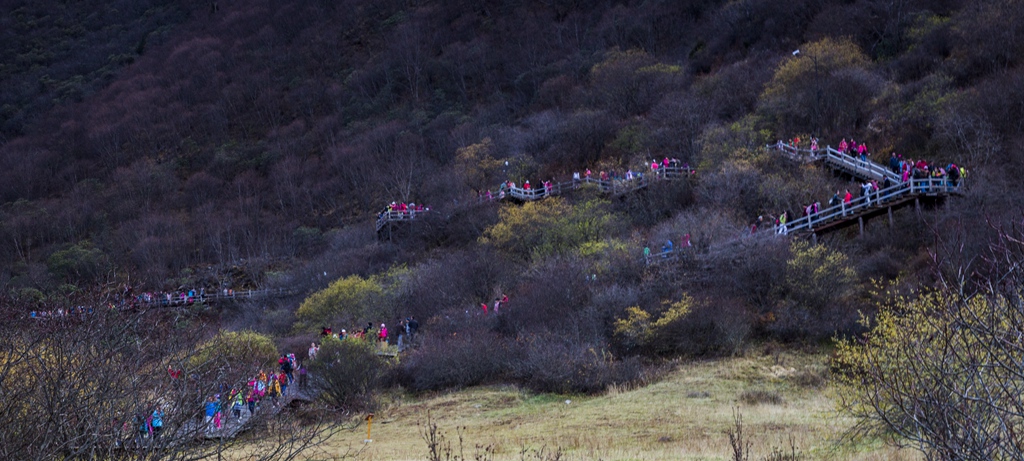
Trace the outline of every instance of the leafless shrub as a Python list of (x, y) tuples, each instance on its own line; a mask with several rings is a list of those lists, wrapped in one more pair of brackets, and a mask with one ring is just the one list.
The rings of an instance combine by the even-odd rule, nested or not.
[(781, 394), (776, 391), (764, 389), (748, 389), (740, 393), (739, 398), (740, 401), (748, 405), (759, 405), (764, 404), (779, 405), (785, 402), (785, 401)]
[[(209, 328), (187, 313), (169, 310), (119, 309), (125, 299), (89, 292), (61, 307), (65, 313), (42, 319), (27, 318), (25, 307), (9, 300), (0, 300), (0, 316), (6, 320), (0, 328), (0, 422), (0, 458), (35, 460), (62, 458), (97, 457), (105, 459), (213, 459), (229, 450), (259, 460), (288, 459), (303, 451), (312, 452), (340, 427), (328, 413), (308, 413), (301, 422), (286, 410), (274, 416), (267, 412), (257, 412), (247, 424), (260, 442), (252, 445), (244, 438), (223, 438), (217, 443), (201, 443), (207, 435), (202, 413), (206, 397), (246, 386), (245, 378), (258, 372), (254, 364), (228, 359), (216, 350), (197, 348)], [(137, 429), (159, 405), (164, 410), (163, 431), (150, 435)]]

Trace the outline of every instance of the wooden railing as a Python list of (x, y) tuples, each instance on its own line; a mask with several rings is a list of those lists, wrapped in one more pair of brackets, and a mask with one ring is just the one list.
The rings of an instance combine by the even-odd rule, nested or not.
[(795, 162), (804, 163), (810, 163), (819, 160), (823, 157), (823, 151), (819, 149), (804, 149), (789, 145), (779, 141), (778, 143), (765, 146), (769, 149), (773, 149), (778, 151), (784, 156)]
[(376, 230), (379, 232), (388, 222), (407, 221), (422, 217), (431, 210), (409, 210), (405, 211), (393, 210), (386, 210), (386, 211), (379, 213), (376, 223)]
[[(638, 173), (632, 179), (612, 179), (604, 180), (588, 177), (561, 182), (553, 183), (549, 186), (540, 185), (529, 189), (519, 186), (493, 191), (479, 197), (477, 201), (482, 202), (494, 201), (509, 198), (525, 201), (535, 201), (551, 196), (562, 195), (587, 184), (596, 185), (600, 192), (615, 196), (633, 192), (646, 187), (653, 181), (664, 180), (679, 180), (688, 178), (696, 173), (695, 169), (689, 167), (669, 166), (659, 166), (658, 170), (651, 170), (646, 173)], [(409, 210), (405, 211), (390, 210), (379, 213), (376, 220), (376, 231), (380, 232), (388, 223), (419, 219), (430, 210), (418, 211)]]
[(507, 192), (507, 196), (526, 201), (533, 201), (556, 195), (560, 195), (586, 184), (596, 185), (601, 192), (612, 195), (620, 195), (636, 191), (648, 187), (651, 182), (657, 180), (677, 180), (687, 178), (695, 174), (695, 169), (687, 167), (666, 166), (644, 173), (638, 173), (632, 179), (608, 179), (604, 180), (590, 177), (583, 177), (576, 179), (552, 184), (548, 187), (542, 186), (528, 189), (518, 186), (510, 188)]
[(892, 183), (902, 182), (900, 175), (881, 165), (869, 160), (862, 160), (857, 157), (846, 154), (828, 146), (824, 149), (813, 150), (794, 147), (780, 142), (765, 146), (769, 149), (775, 150), (790, 160), (801, 163), (809, 163), (823, 159), (825, 164), (834, 169), (848, 174), (862, 180), (872, 180), (883, 181), (888, 177)]
[[(884, 180), (888, 178), (893, 185), (852, 200), (849, 204), (841, 203), (800, 218), (788, 220), (785, 225), (776, 226), (753, 233), (745, 233), (738, 237), (726, 241), (718, 246), (726, 246), (755, 238), (770, 236), (805, 235), (814, 233), (820, 229), (859, 219), (865, 215), (921, 197), (940, 197), (963, 194), (964, 182), (962, 178), (955, 183), (947, 177), (935, 178), (912, 178), (905, 182), (895, 173), (877, 164), (847, 155), (828, 147), (823, 151), (812, 151), (808, 149), (799, 149), (783, 144), (767, 146), (796, 161), (805, 162), (825, 159), (827, 165), (862, 179)], [(644, 263), (657, 264), (678, 259), (682, 255), (692, 251), (688, 246), (644, 256)]]
[(828, 146), (823, 156), (826, 165), (860, 179), (883, 181), (887, 178), (894, 183), (899, 183), (901, 179), (900, 175), (881, 165), (869, 160), (863, 160), (838, 151)]
[(149, 301), (138, 299), (137, 304), (143, 306), (179, 306), (197, 303), (210, 304), (231, 301), (289, 296), (297, 293), (296, 289), (288, 288), (265, 288), (267, 289), (231, 291), (227, 293), (221, 291), (182, 297), (179, 295), (173, 295), (169, 301), (166, 297), (158, 296)]
[(867, 213), (892, 206), (896, 203), (901, 202), (921, 196), (940, 197), (961, 193), (962, 183), (954, 184), (946, 178), (928, 178), (912, 179), (906, 182), (893, 185), (853, 200), (849, 204), (843, 203), (829, 207), (812, 214), (788, 221), (784, 226), (780, 226), (779, 234), (812, 233), (815, 229), (840, 222), (855, 219)]
[(293, 288), (266, 288), (268, 289), (230, 291), (226, 293), (222, 292), (198, 293), (193, 296), (181, 296), (181, 293), (175, 293), (169, 300), (164, 293), (156, 295), (148, 301), (141, 297), (134, 297), (120, 300), (115, 303), (107, 303), (101, 306), (83, 306), (66, 309), (42, 310), (32, 311), (28, 314), (29, 318), (39, 320), (54, 320), (66, 318), (82, 318), (102, 310), (114, 309), (121, 310), (129, 310), (144, 307), (174, 307), (201, 304), (207, 305), (225, 302), (290, 296), (300, 292)]

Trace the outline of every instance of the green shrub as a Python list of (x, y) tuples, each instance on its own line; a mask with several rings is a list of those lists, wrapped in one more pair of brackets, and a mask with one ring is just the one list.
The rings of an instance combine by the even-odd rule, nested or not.
[(358, 411), (373, 410), (376, 402), (374, 395), (390, 365), (384, 357), (377, 354), (377, 342), (354, 339), (339, 340), (335, 337), (327, 337), (322, 341), (319, 352), (309, 366), (309, 370), (312, 386), (321, 391), (320, 398), (334, 407)]
[(338, 322), (349, 325), (356, 325), (371, 319), (392, 319), (391, 313), (388, 309), (389, 290), (403, 273), (405, 269), (395, 269), (386, 274), (365, 279), (358, 276), (350, 276), (336, 281), (326, 288), (312, 294), (302, 302), (295, 314), (298, 321), (296, 328), (302, 331), (309, 331), (324, 326), (331, 326)]
[(47, 268), (56, 276), (64, 280), (75, 281), (86, 281), (91, 280), (102, 273), (108, 266), (107, 256), (89, 241), (82, 241), (67, 248), (53, 252), (47, 260)]
[(245, 379), (261, 369), (269, 371), (276, 371), (276, 361), (278, 357), (278, 351), (270, 337), (251, 331), (221, 331), (211, 339), (199, 345), (187, 360), (190, 374), (194, 373), (206, 379), (215, 379), (220, 382)]

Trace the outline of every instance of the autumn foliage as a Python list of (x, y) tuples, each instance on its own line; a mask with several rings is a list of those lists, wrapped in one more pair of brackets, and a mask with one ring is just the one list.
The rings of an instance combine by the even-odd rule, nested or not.
[[(651, 366), (667, 357), (741, 354), (755, 341), (817, 343), (866, 331), (856, 320), (880, 310), (875, 287), (898, 279), (930, 288), (937, 280), (926, 268), (938, 234), (962, 232), (961, 248), (979, 253), (995, 235), (985, 224), (1017, 220), (1024, 99), (1024, 9), (1020, 1), (729, 0), (684, 1), (416, 1), (381, 0), (210, 2), (145, 1), (6, 2), (0, 12), (0, 286), (23, 311), (67, 301), (98, 280), (115, 280), (122, 291), (290, 287), (295, 297), (211, 307), (204, 315), (225, 332), (206, 347), (242, 340), (262, 363), (270, 340), (304, 343), (324, 326), (352, 329), (418, 318), (426, 340), (386, 373), (355, 383), (334, 375), (332, 383), (359, 388), (332, 396), (338, 408), (382, 382), (429, 390), (502, 381), (546, 391), (599, 392), (610, 384), (646, 381)], [(895, 211), (891, 226), (885, 216), (867, 219), (864, 235), (846, 229), (818, 236), (817, 243), (764, 236), (779, 215), (800, 216), (807, 205), (858, 185), (818, 167), (788, 162), (763, 146), (796, 138), (819, 138), (822, 147), (850, 138), (867, 145), (873, 162), (884, 163), (891, 154), (970, 169), (964, 196)], [(504, 181), (569, 181), (573, 173), (618, 176), (650, 172), (651, 161), (671, 160), (696, 168), (697, 174), (615, 197), (585, 186), (535, 203), (487, 200)], [(426, 204), (432, 211), (386, 235), (374, 233), (375, 215), (391, 202)], [(335, 357), (363, 357), (368, 350), (333, 348)], [(675, 252), (652, 262), (643, 249), (657, 254), (672, 242)], [(892, 343), (913, 346), (912, 338), (895, 336)]]

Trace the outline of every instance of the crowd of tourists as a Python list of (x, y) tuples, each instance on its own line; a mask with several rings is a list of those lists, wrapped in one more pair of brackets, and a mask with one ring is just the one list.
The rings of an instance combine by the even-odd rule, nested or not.
[(262, 370), (248, 380), (244, 388), (234, 387), (208, 397), (203, 409), (205, 427), (207, 431), (221, 430), (228, 421), (241, 421), (245, 410), (251, 418), (264, 405), (281, 406), (283, 398), (289, 395), (289, 389), (308, 387), (308, 376), (305, 366), (297, 362), (295, 354), (287, 354), (278, 359), (279, 371), (273, 371), (269, 374)]
[[(539, 188), (534, 186), (528, 179), (522, 184), (521, 188), (525, 193), (530, 194), (546, 196), (552, 195), (554, 192), (555, 180), (541, 181)], [(499, 199), (504, 199), (511, 191), (517, 187), (516, 183), (510, 180), (503, 183), (499, 186), (497, 197)], [(490, 199), (492, 196), (488, 190), (486, 197)]]
[[(631, 167), (625, 171), (612, 169), (608, 171), (599, 171), (597, 178), (603, 182), (611, 182), (613, 186), (625, 185), (630, 182), (643, 180), (646, 167), (641, 167), (634, 171)], [(682, 162), (677, 158), (671, 158), (666, 157), (661, 160), (653, 159), (645, 164), (649, 166), (651, 174), (657, 175), (661, 171), (668, 169), (681, 169), (689, 173), (694, 172), (687, 163)], [(591, 179), (593, 174), (590, 169), (586, 169), (582, 175), (578, 172), (573, 172), (573, 180), (574, 184)]]
[(245, 387), (231, 387), (223, 386), (219, 393), (209, 396), (203, 407), (205, 431), (221, 430), (230, 421), (237, 422), (243, 420), (243, 412), (247, 412), (247, 416), (251, 417), (265, 405), (281, 407), (283, 398), (290, 395), (296, 387), (302, 389), (308, 387), (308, 375), (305, 365), (297, 361), (295, 354), (284, 354), (278, 360), (279, 370), (268, 372), (261, 370), (247, 381)]
[(386, 215), (394, 216), (397, 215), (403, 218), (408, 217), (409, 219), (414, 218), (417, 213), (428, 212), (430, 211), (430, 207), (422, 204), (417, 204), (413, 202), (408, 203), (402, 202), (396, 202), (392, 201), (385, 209), (378, 213), (378, 219), (382, 218)]
[[(65, 308), (31, 310), (28, 316), (33, 319), (53, 319), (92, 314), (96, 308), (127, 310), (145, 306), (157, 306), (188, 305), (205, 302), (210, 296), (205, 288), (173, 291), (150, 291), (138, 294), (132, 293), (131, 287), (125, 287), (120, 296), (107, 301), (101, 306), (90, 306), (82, 305)], [(223, 297), (235, 297), (235, 290), (225, 287), (219, 295)]]
[(59, 308), (51, 310), (31, 310), (28, 316), (33, 319), (54, 319), (72, 316), (82, 316), (92, 314), (94, 311), (93, 307), (87, 306), (74, 306), (66, 309), (62, 308)]
[[(206, 434), (224, 429), (226, 425), (233, 423), (240, 424), (246, 419), (254, 415), (267, 405), (279, 408), (284, 403), (283, 399), (295, 392), (295, 386), (302, 390), (308, 386), (308, 376), (306, 367), (296, 359), (295, 354), (283, 354), (278, 360), (278, 370), (269, 372), (261, 370), (248, 379), (244, 385), (233, 386), (222, 383), (218, 392), (207, 397), (200, 409), (203, 417), (201, 424), (195, 427)], [(160, 439), (163, 432), (165, 415), (164, 405), (157, 403), (137, 413), (132, 421), (123, 422), (122, 430), (127, 432), (134, 430), (133, 440), (135, 447), (142, 448), (150, 445)], [(183, 370), (168, 368), (167, 372), (172, 380), (182, 379)]]
[[(967, 174), (967, 169), (952, 163), (944, 167), (922, 159), (915, 160), (906, 159), (893, 151), (888, 162), (888, 167), (900, 184), (915, 180), (931, 179), (935, 182), (921, 182), (921, 192), (927, 192), (931, 187), (954, 188), (958, 187)], [(856, 197), (849, 189), (836, 191), (827, 203), (829, 207), (841, 207), (843, 215), (853, 212), (848, 210), (862, 203), (869, 205), (874, 201), (882, 199), (880, 192), (896, 184), (887, 174), (880, 183), (875, 178), (858, 184)], [(844, 137), (839, 144), (837, 150), (841, 153), (866, 163), (872, 154), (865, 143), (857, 143), (852, 137), (848, 142)], [(767, 223), (779, 234), (787, 234), (790, 217), (788, 211), (783, 211), (777, 216), (769, 216)], [(822, 209), (821, 202), (815, 201), (800, 208), (803, 216), (816, 216)], [(751, 234), (765, 228), (765, 218), (759, 215), (756, 220), (750, 224)], [(795, 137), (787, 143), (778, 142), (779, 149), (785, 144), (792, 148), (801, 149), (801, 138)], [(816, 137), (810, 139), (810, 149), (812, 153), (818, 150)]]
[[(787, 141), (777, 140), (776, 147), (781, 150), (788, 146), (790, 148), (796, 150), (805, 149), (800, 145), (804, 141), (798, 136)], [(819, 150), (818, 138), (814, 137), (810, 137), (807, 141), (809, 145), (806, 150), (815, 155)]]
[[(374, 341), (380, 343), (384, 346), (391, 344), (392, 337), (400, 352), (413, 343), (420, 324), (413, 315), (396, 321), (397, 326), (396, 330), (389, 330), (385, 323), (381, 323), (379, 328), (375, 328), (373, 322), (368, 322), (363, 328), (354, 328), (350, 333), (346, 328), (336, 332), (331, 326), (323, 326), (320, 334), (321, 338), (332, 337), (341, 340), (359, 340)], [(320, 347), (315, 342), (310, 345), (309, 354), (310, 359), (314, 359)]]
[[(135, 301), (140, 304), (153, 305), (192, 304), (197, 301), (201, 302), (205, 301), (207, 295), (205, 287), (198, 290), (193, 289), (170, 292), (145, 292), (134, 297)], [(234, 290), (226, 287), (223, 291), (223, 296), (234, 296)]]
[(908, 159), (903, 159), (902, 156), (892, 152), (890, 157), (888, 166), (891, 171), (900, 177), (902, 182), (906, 182), (912, 179), (926, 179), (930, 178), (942, 180), (940, 185), (947, 187), (958, 187), (962, 179), (967, 178), (967, 171), (964, 167), (951, 163), (945, 166), (937, 165), (921, 159), (916, 160)]
[[(572, 174), (572, 188), (577, 188), (583, 183), (599, 180), (604, 183), (609, 183), (612, 188), (624, 188), (643, 180), (645, 176), (645, 166), (635, 170), (631, 168), (624, 171), (613, 169), (606, 171), (600, 171), (595, 175), (591, 169), (587, 169), (582, 172), (577, 171)], [(689, 173), (694, 173), (687, 163), (682, 162), (678, 159), (666, 157), (662, 160), (651, 160), (648, 164), (651, 172), (656, 175), (661, 171), (667, 169), (682, 169)], [(559, 185), (554, 179), (539, 182), (539, 187), (527, 180), (519, 188), (528, 194), (546, 196), (556, 193), (555, 187)], [(479, 192), (479, 199), (493, 200), (494, 198), (501, 199), (518, 187), (514, 181), (508, 180), (500, 185), (496, 195), (487, 190)]]

